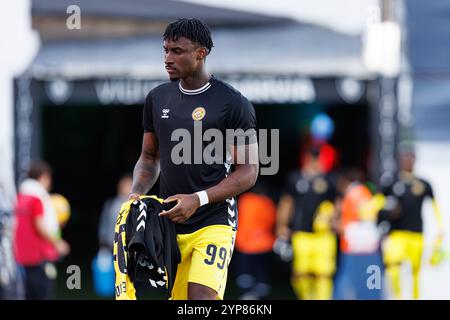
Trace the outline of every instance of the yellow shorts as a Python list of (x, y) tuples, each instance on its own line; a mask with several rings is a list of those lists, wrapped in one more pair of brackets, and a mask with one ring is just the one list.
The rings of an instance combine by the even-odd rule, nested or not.
[(423, 233), (397, 230), (391, 232), (383, 243), (383, 257), (385, 265), (400, 264), (407, 260), (410, 262), (413, 269), (419, 269), (421, 263), (423, 248)]
[(331, 232), (322, 232), (318, 233), (314, 232), (307, 232), (297, 231), (292, 234), (293, 262), (293, 268), (294, 274), (307, 274), (311, 273), (316, 275), (331, 276), (334, 274), (336, 267), (336, 249), (337, 251), (336, 236)]
[(187, 300), (188, 296), (188, 282), (204, 285), (215, 290), (218, 294), (218, 299), (223, 299), (227, 280), (228, 267), (233, 253), (236, 231), (233, 231), (232, 226), (220, 225), (211, 225), (203, 228), (189, 234), (178, 234), (177, 239), (181, 255), (181, 261), (178, 265), (176, 276), (171, 299), (176, 300)]

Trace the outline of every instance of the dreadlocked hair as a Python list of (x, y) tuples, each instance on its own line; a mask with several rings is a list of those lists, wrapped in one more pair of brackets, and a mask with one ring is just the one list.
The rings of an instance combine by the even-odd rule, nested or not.
[(185, 18), (181, 18), (169, 24), (166, 29), (163, 36), (164, 40), (168, 40), (177, 41), (179, 38), (184, 37), (192, 41), (192, 42), (196, 42), (207, 49), (209, 54), (213, 46), (213, 44), (209, 27), (205, 23), (198, 19), (194, 18), (190, 19)]

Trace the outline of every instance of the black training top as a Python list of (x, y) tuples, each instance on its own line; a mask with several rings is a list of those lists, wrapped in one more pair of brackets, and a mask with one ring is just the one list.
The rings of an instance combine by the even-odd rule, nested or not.
[(295, 202), (294, 209), (294, 215), (290, 226), (293, 231), (313, 232), (313, 223), (316, 213), (316, 211), (321, 203), (326, 200), (334, 202), (336, 195), (335, 187), (327, 177), (323, 175), (318, 175), (311, 177), (303, 176), (299, 170), (296, 171), (289, 174), (285, 192), (293, 197)]
[[(245, 137), (245, 144), (256, 139), (256, 118), (253, 106), (241, 93), (217, 78), (211, 77), (210, 81), (204, 86), (196, 90), (187, 90), (181, 87), (179, 80), (163, 84), (155, 88), (147, 95), (143, 112), (143, 124), (145, 132), (154, 132), (158, 140), (160, 161), (160, 197), (165, 198), (177, 194), (188, 194), (204, 190), (217, 184), (230, 174), (232, 169), (230, 153), (226, 151), (225, 143), (227, 134), (231, 137)], [(184, 224), (177, 224), (177, 233), (191, 233), (205, 226), (214, 225), (230, 225), (235, 229), (237, 225), (237, 209), (236, 200), (234, 197), (222, 202), (209, 204), (200, 207)], [(226, 129), (241, 129), (246, 132), (226, 133)], [(201, 156), (205, 153), (217, 158), (213, 164), (210, 156), (208, 160)], [(223, 143), (215, 136), (220, 131)], [(206, 136), (213, 131), (213, 138)]]
[(428, 196), (432, 198), (434, 197), (431, 185), (426, 181), (409, 174), (399, 174), (399, 175), (396, 181), (384, 190), (385, 195), (393, 196), (398, 200), (400, 208), (400, 214), (399, 218), (391, 222), (391, 230), (404, 230), (416, 232), (423, 232), (422, 207), (424, 199)]

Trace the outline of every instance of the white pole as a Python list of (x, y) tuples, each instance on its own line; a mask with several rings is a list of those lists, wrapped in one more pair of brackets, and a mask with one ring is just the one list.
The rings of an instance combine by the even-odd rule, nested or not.
[(0, 1), (0, 40), (2, 53), (0, 56), (0, 190), (11, 206), (15, 195), (14, 170), (14, 108), (13, 85), (13, 79), (27, 68), (34, 57), (39, 46), (37, 34), (31, 28), (31, 0)]

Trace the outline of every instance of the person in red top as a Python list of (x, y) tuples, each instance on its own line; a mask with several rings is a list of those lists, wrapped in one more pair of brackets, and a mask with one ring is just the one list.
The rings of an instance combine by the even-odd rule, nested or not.
[(267, 298), (270, 292), (270, 267), (272, 250), (275, 240), (274, 228), (276, 219), (276, 206), (274, 202), (267, 194), (266, 190), (261, 181), (258, 181), (255, 187), (239, 197), (238, 208), (239, 215), (236, 242), (237, 258), (237, 275), (236, 282), (241, 292), (240, 299), (263, 299)]
[(378, 237), (370, 237), (371, 242), (367, 240), (373, 231), (377, 231), (375, 227), (376, 216), (363, 217), (362, 213), (364, 206), (368, 206), (372, 200), (372, 193), (366, 186), (354, 180), (346, 189), (341, 205), (341, 225), (342, 231), (341, 235), (340, 248), (341, 252), (348, 253), (372, 253), (378, 249), (379, 240)]
[[(342, 194), (342, 199), (338, 205), (340, 214), (337, 225), (340, 242), (340, 256), (338, 270), (336, 277), (334, 298), (338, 300), (351, 300), (355, 299), (374, 300), (382, 298), (381, 283), (382, 262), (380, 252), (380, 232), (377, 227), (377, 219), (379, 211), (383, 208), (384, 202), (378, 195), (373, 195), (369, 188), (362, 183), (363, 179), (362, 172), (355, 168), (347, 168), (342, 170), (339, 179), (339, 188)], [(373, 272), (374, 277), (370, 277)]]
[(26, 179), (20, 186), (15, 209), (16, 224), (14, 244), (14, 250), (17, 263), (22, 266), (25, 272), (25, 295), (26, 299), (38, 300), (39, 299), (49, 299), (53, 297), (54, 267), (50, 262), (55, 260), (60, 256), (67, 255), (69, 251), (69, 246), (57, 233), (53, 232), (50, 226), (48, 213), (49, 203), (48, 201), (49, 197), (48, 192), (51, 185), (51, 170), (48, 164), (41, 162), (35, 162), (30, 166), (29, 173), (29, 179)]

